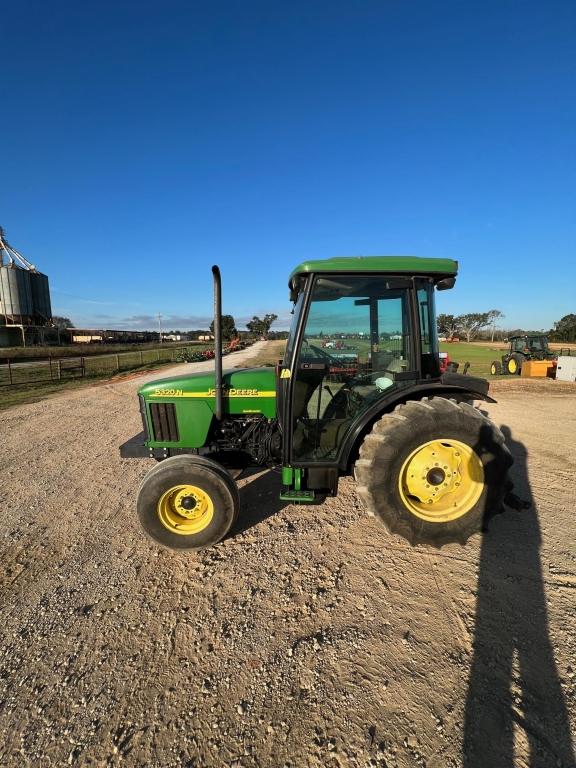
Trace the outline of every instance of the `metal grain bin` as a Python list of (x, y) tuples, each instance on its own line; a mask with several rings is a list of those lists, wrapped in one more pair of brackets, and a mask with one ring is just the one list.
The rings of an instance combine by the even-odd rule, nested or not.
[(13, 264), (0, 266), (0, 315), (4, 315), (15, 318), (28, 318), (32, 316), (34, 311), (30, 278), (30, 272), (20, 268)]
[(52, 314), (48, 278), (45, 274), (38, 272), (29, 272), (32, 297), (33, 310), (34, 314), (45, 320), (50, 319)]

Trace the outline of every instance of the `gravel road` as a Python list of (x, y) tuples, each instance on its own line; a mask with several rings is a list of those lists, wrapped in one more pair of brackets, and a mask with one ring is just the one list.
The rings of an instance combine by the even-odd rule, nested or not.
[[(534, 504), (529, 511), (509, 511), (493, 520), (488, 534), (442, 550), (412, 549), (363, 512), (350, 479), (342, 480), (340, 496), (317, 507), (284, 506), (278, 499), (279, 479), (275, 473), (258, 472), (241, 481), (242, 513), (233, 535), (211, 550), (185, 555), (157, 548), (141, 533), (135, 516), (135, 492), (151, 461), (120, 460), (117, 447), (141, 428), (135, 391), (146, 379), (105, 384), (0, 412), (1, 489), (0, 554), (1, 561), (0, 766), (149, 766), (153, 768), (224, 766), (313, 768), (400, 767), (456, 768), (573, 767), (574, 757), (570, 732), (576, 721), (575, 539), (574, 535), (576, 388), (552, 382), (501, 387), (488, 413), (508, 430), (517, 493)], [(251, 351), (235, 353), (224, 361), (227, 366), (248, 360)], [(211, 365), (179, 365), (179, 373)]]

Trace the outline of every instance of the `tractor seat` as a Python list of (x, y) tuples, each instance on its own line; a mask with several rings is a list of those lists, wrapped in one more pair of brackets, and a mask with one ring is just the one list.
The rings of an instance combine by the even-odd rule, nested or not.
[(384, 371), (378, 372), (374, 372), (372, 376), (373, 381), (376, 387), (379, 391), (383, 391), (394, 385), (394, 374), (407, 370), (408, 362), (405, 360), (394, 358), (387, 365)]
[(385, 376), (381, 376), (375, 379), (374, 383), (376, 387), (379, 391), (383, 391), (387, 389), (392, 386), (393, 386), (394, 382), (391, 378)]

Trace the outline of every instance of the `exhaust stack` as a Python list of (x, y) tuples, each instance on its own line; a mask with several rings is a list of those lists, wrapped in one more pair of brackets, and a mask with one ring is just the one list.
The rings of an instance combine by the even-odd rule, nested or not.
[(212, 268), (214, 282), (214, 329), (215, 351), (215, 416), (217, 420), (222, 420), (223, 404), (222, 358), (222, 324), (221, 320), (222, 316), (221, 305), (221, 277), (219, 267), (215, 264)]

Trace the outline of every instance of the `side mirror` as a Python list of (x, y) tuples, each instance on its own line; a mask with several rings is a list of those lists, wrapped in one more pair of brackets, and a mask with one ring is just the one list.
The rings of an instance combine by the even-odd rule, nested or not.
[(448, 277), (450, 278), (445, 278), (441, 280), (436, 283), (436, 289), (439, 291), (450, 289), (454, 287), (456, 281), (456, 277)]

